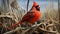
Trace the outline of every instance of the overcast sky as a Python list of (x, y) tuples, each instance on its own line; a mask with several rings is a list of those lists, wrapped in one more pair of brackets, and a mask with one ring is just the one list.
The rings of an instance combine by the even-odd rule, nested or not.
[[(42, 7), (40, 8), (42, 13), (43, 12), (46, 10), (45, 5), (48, 9), (50, 5), (49, 6), (50, 0), (34, 0), (35, 1)], [(18, 2), (19, 6), (20, 6), (26, 10), (27, 0), (18, 0)], [(54, 9), (58, 9), (58, 0), (53, 0), (53, 3), (54, 7), (53, 5)], [(33, 2), (33, 0), (30, 0), (29, 5), (29, 11), (32, 6)]]
[[(48, 9), (50, 5), (49, 2), (50, 4), (50, 0), (34, 0), (34, 1), (35, 1), (42, 7), (40, 8), (42, 13), (43, 12), (46, 10), (45, 5)], [(27, 2), (27, 0), (17, 0), (20, 7), (21, 7), (26, 10)], [(54, 7), (53, 5), (54, 9), (58, 9), (58, 0), (53, 0), (53, 3)], [(30, 0), (29, 5), (29, 11), (31, 8), (33, 3), (33, 0), (32, 0)], [(1, 5), (1, 0), (0, 1), (0, 7)]]

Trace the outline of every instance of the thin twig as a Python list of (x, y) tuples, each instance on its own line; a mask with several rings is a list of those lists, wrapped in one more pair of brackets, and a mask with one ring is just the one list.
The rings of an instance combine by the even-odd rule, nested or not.
[(27, 2), (27, 10), (28, 12), (29, 1), (29, 0)]

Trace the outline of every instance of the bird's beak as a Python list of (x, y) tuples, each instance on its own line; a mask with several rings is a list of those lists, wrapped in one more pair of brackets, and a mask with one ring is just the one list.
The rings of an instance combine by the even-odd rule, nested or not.
[(41, 6), (37, 7), (40, 8), (40, 7)]

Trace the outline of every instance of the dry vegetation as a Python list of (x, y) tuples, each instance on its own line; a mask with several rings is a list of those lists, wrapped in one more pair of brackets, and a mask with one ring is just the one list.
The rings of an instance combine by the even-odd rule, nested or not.
[[(28, 28), (24, 29), (24, 28), (16, 27), (16, 29), (13, 29), (9, 31), (7, 28), (8, 27), (10, 26), (17, 21), (21, 20), (22, 17), (26, 13), (25, 10), (22, 10), (22, 8), (20, 7), (17, 8), (17, 6), (16, 5), (13, 5), (13, 6), (11, 5), (13, 7), (13, 9), (11, 8), (12, 9), (12, 15), (13, 17), (11, 18), (10, 11), (9, 14), (7, 13), (5, 15), (9, 15), (10, 17), (7, 16), (1, 16), (4, 13), (2, 12), (3, 10), (0, 10), (0, 28), (1, 30), (0, 30), (1, 31), (0, 34), (6, 33), (7, 34), (7, 33), (10, 33), (10, 34), (59, 34), (60, 30), (59, 30), (60, 24), (59, 24), (59, 13), (58, 13), (58, 10), (49, 8), (49, 9), (46, 9), (46, 11), (44, 11), (44, 13), (41, 14), (41, 19), (39, 21), (41, 21), (41, 23), (37, 24), (38, 26), (34, 26), (34, 25), (32, 27), (27, 29)], [(19, 14), (16, 14), (15, 10), (17, 10)], [(14, 1), (14, 4), (16, 1)], [(22, 12), (22, 11), (24, 11)], [(17, 20), (15, 21), (15, 20)], [(8, 24), (10, 24), (8, 25)], [(24, 14), (23, 13), (24, 13)]]

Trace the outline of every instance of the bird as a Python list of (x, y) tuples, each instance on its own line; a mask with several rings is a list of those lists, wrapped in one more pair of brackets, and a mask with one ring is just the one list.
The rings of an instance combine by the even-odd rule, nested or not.
[(40, 6), (37, 2), (34, 1), (31, 9), (23, 16), (21, 21), (17, 22), (10, 27), (10, 28), (17, 27), (15, 26), (24, 22), (25, 23), (29, 22), (30, 23), (34, 23), (40, 19), (38, 18), (41, 18)]

